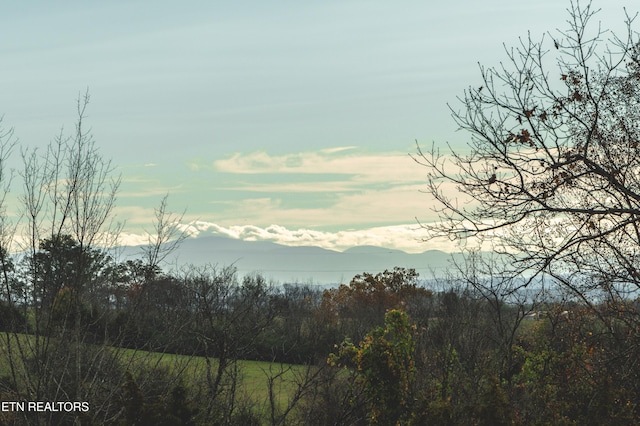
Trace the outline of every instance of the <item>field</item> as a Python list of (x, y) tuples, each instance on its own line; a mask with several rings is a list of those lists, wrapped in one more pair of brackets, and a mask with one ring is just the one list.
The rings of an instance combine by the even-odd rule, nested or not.
[[(232, 372), (224, 377), (228, 381), (233, 373), (237, 377), (236, 388), (236, 394), (249, 405), (268, 415), (270, 408), (270, 383), (277, 410), (284, 409), (296, 390), (296, 383), (303, 378), (308, 370), (307, 366), (244, 360), (239, 360), (227, 366), (227, 371)], [(188, 387), (197, 386), (206, 382), (208, 369), (215, 375), (218, 364), (218, 359), (209, 359), (208, 363), (204, 357), (189, 356), (111, 347), (109, 351), (119, 360), (119, 364), (133, 375), (138, 383), (142, 383), (153, 378), (147, 377), (150, 371), (166, 371), (180, 376), (182, 383)], [(14, 359), (20, 359), (17, 355), (17, 343), (28, 351), (32, 348), (36, 338), (32, 335), (3, 333), (0, 345), (0, 377), (10, 375), (9, 353), (7, 349), (7, 342), (12, 341)]]
[[(297, 381), (304, 377), (308, 367), (301, 365), (297, 365), (245, 360), (237, 360), (234, 367), (228, 368), (237, 374), (238, 380), (237, 391), (239, 395), (246, 396), (251, 403), (266, 410), (269, 404), (269, 383), (271, 378), (275, 400), (278, 408), (283, 408), (295, 392)], [(134, 366), (138, 366), (141, 370), (145, 370), (144, 366), (160, 366), (175, 372), (180, 372), (185, 379), (187, 385), (191, 384), (196, 385), (206, 379), (207, 363), (205, 358), (180, 355), (119, 349), (124, 359), (131, 359)], [(218, 361), (214, 359), (209, 360), (211, 370), (215, 373)]]

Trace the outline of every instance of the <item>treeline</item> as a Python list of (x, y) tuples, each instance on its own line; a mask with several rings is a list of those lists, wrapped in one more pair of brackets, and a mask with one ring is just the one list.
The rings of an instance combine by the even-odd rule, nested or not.
[[(335, 345), (347, 337), (356, 340), (362, 339), (372, 326), (382, 325), (386, 311), (401, 304), (426, 320), (433, 308), (432, 292), (418, 286), (417, 274), (412, 270), (397, 269), (376, 275), (366, 273), (355, 277), (350, 284), (324, 291), (317, 286), (296, 284), (277, 285), (256, 274), (239, 277), (234, 267), (186, 267), (181, 271), (165, 273), (159, 268), (147, 265), (140, 259), (116, 263), (104, 252), (97, 249), (83, 249), (68, 235), (56, 241), (43, 240), (34, 258), (28, 255), (14, 265), (8, 259), (4, 273), (10, 284), (0, 302), (4, 313), (0, 325), (1, 331), (48, 336), (71, 333), (82, 334), (84, 342), (98, 345), (110, 344), (129, 349), (218, 358), (232, 357), (248, 360), (303, 364), (323, 362)], [(29, 268), (44, 272), (38, 280), (29, 276)]]
[[(117, 263), (102, 250), (82, 248), (70, 235), (55, 241), (43, 240), (35, 254), (12, 260), (5, 254), (3, 272), (7, 285), (2, 302), (3, 343), (8, 361), (3, 367), (0, 394), (3, 400), (87, 401), (92, 409), (85, 413), (16, 413), (4, 419), (19, 424), (169, 424), (342, 424), (490, 425), (637, 424), (639, 388), (637, 330), (640, 311), (638, 302), (610, 297), (591, 303), (543, 291), (513, 292), (513, 281), (498, 277), (476, 278), (467, 272), (440, 282), (438, 287), (425, 289), (414, 270), (400, 268), (375, 274), (363, 273), (337, 288), (325, 289), (299, 284), (274, 285), (258, 274), (239, 277), (233, 267), (193, 267), (167, 273), (140, 260)], [(242, 393), (240, 360), (264, 360), (281, 367), (264, 374), (269, 397), (264, 406), (256, 406)], [(188, 355), (184, 358), (207, 360), (194, 376), (186, 365), (166, 368), (149, 353)], [(288, 386), (286, 401), (280, 403), (276, 380), (292, 368), (283, 363), (305, 364)], [(38, 280), (30, 275), (39, 270)]]

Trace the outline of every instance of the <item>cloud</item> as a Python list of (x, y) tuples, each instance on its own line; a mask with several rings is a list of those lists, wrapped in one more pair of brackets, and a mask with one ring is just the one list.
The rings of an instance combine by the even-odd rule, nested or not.
[(290, 246), (315, 246), (333, 250), (342, 251), (355, 246), (371, 245), (388, 248), (394, 248), (408, 252), (417, 253), (432, 249), (438, 249), (448, 251), (456, 251), (456, 246), (450, 242), (435, 242), (425, 243), (426, 233), (418, 224), (407, 224), (335, 231), (318, 230), (306, 228), (291, 229), (280, 225), (271, 225), (264, 227), (253, 225), (238, 225), (224, 226), (214, 223), (203, 221), (196, 221), (186, 224), (179, 224), (178, 227), (192, 237), (220, 236), (247, 241), (267, 241)]
[[(345, 146), (312, 151), (278, 155), (272, 155), (265, 152), (237, 153), (228, 158), (211, 163), (199, 162), (189, 180), (170, 182), (181, 190), (172, 204), (188, 203), (185, 230), (194, 236), (210, 233), (245, 240), (265, 240), (292, 245), (313, 245), (340, 250), (356, 245), (370, 244), (413, 252), (436, 248), (448, 251), (457, 249), (450, 241), (431, 240), (428, 244), (423, 243), (417, 220), (423, 223), (438, 221), (440, 217), (431, 209), (435, 201), (426, 193), (425, 170), (405, 153), (391, 152), (371, 153), (352, 146)], [(151, 229), (148, 224), (153, 216), (152, 207), (118, 211), (118, 216), (129, 216), (128, 229), (134, 234)], [(139, 202), (158, 192), (153, 186), (146, 184), (146, 194), (136, 193), (135, 188), (126, 188), (122, 198)], [(441, 187), (454, 197), (457, 192), (452, 184), (444, 182)], [(197, 190), (198, 198), (190, 198)]]
[[(290, 227), (320, 227), (324, 228), (378, 226), (413, 222), (417, 219), (423, 222), (431, 222), (439, 220), (438, 214), (431, 208), (434, 204), (431, 196), (422, 192), (425, 188), (424, 184), (395, 185), (385, 189), (368, 188), (360, 188), (347, 191), (335, 189), (340, 187), (341, 183), (300, 184), (297, 189), (308, 186), (304, 193), (296, 196), (283, 193), (266, 194), (262, 197), (251, 197), (213, 202), (210, 207), (211, 213), (198, 216), (204, 220), (213, 216), (216, 222), (224, 226), (251, 223), (264, 226), (275, 223)], [(336, 190), (323, 195), (323, 189), (327, 191)], [(263, 190), (259, 187), (253, 190), (259, 192)]]
[[(405, 153), (390, 152), (376, 153), (362, 153), (357, 147), (350, 146), (279, 155), (271, 155), (262, 151), (245, 154), (237, 153), (229, 158), (213, 162), (216, 171), (238, 176), (248, 176), (244, 180), (231, 179), (224, 189), (235, 193), (234, 199), (216, 203), (216, 221), (225, 225), (252, 223), (264, 226), (273, 223), (296, 227), (319, 226), (349, 226), (378, 225), (410, 222), (417, 216), (428, 213), (429, 197), (419, 192), (425, 188), (423, 168)], [(248, 196), (242, 197), (243, 191)]]
[(352, 183), (344, 181), (331, 182), (323, 181), (318, 182), (296, 182), (274, 183), (252, 183), (249, 189), (246, 183), (239, 183), (235, 185), (226, 187), (225, 190), (238, 191), (244, 191), (249, 190), (253, 192), (258, 192), (271, 193), (275, 192), (280, 193), (290, 193), (339, 192), (357, 191), (358, 187)]
[(378, 182), (394, 183), (420, 180), (423, 176), (420, 172), (420, 166), (405, 153), (398, 152), (367, 154), (357, 152), (356, 147), (338, 147), (315, 151), (275, 155), (260, 151), (247, 154), (235, 153), (229, 158), (215, 161), (213, 164), (216, 171), (220, 172), (238, 174), (291, 174), (344, 175), (351, 181), (363, 184)]
[(320, 152), (331, 154), (348, 150), (352, 150), (357, 148), (357, 146), (346, 146), (344, 147), (337, 147), (322, 149)]
[(121, 232), (118, 236), (118, 244), (124, 246), (142, 246), (147, 245), (150, 241), (150, 234), (138, 234), (130, 232)]

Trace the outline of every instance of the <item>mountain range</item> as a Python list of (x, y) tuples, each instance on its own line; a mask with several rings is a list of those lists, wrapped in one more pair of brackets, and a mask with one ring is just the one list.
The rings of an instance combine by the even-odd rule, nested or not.
[[(232, 265), (236, 267), (240, 275), (259, 273), (269, 279), (279, 283), (302, 283), (328, 285), (347, 283), (356, 275), (364, 272), (377, 273), (396, 266), (415, 269), (425, 279), (443, 275), (451, 265), (451, 259), (461, 256), (435, 250), (429, 250), (417, 254), (373, 246), (357, 246), (341, 252), (312, 246), (286, 246), (267, 241), (248, 241), (216, 236), (187, 238), (175, 252), (168, 256), (162, 269), (169, 269), (186, 265), (203, 265), (208, 264), (220, 267)], [(122, 252), (125, 257), (133, 258), (140, 255), (142, 247), (128, 247)]]

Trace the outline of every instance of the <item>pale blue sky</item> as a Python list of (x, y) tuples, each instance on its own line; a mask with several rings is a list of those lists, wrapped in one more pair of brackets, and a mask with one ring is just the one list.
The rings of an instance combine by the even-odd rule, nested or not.
[[(530, 29), (535, 39), (545, 31), (565, 26), (567, 1), (504, 0), (441, 2), (409, 1), (240, 1), (158, 1), (65, 2), (9, 2), (0, 15), (1, 92), (0, 112), (24, 145), (44, 146), (64, 125), (71, 129), (76, 95), (88, 87), (92, 96), (88, 120), (103, 154), (119, 166), (123, 181), (117, 217), (128, 221), (127, 233), (138, 234), (163, 194), (169, 191), (171, 206), (177, 210), (187, 209), (187, 220), (199, 220), (198, 230), (253, 238), (345, 248), (352, 244), (371, 243), (414, 251), (433, 247), (412, 239), (415, 217), (430, 221), (429, 200), (419, 192), (424, 173), (406, 154), (414, 151), (414, 142), (462, 145), (466, 135), (456, 132), (447, 108), (468, 85), (479, 84), (477, 61), (493, 66), (504, 58), (502, 43), (513, 44)], [(625, 1), (601, 0), (593, 5), (605, 8), (599, 17), (608, 28), (621, 26)]]

